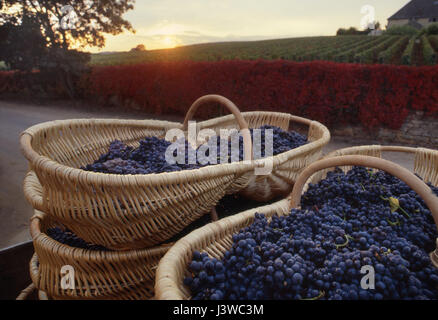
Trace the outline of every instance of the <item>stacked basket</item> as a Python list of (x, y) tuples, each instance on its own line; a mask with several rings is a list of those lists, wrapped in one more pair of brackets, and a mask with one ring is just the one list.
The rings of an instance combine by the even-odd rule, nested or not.
[[(33, 284), (51, 297), (61, 299), (114, 299), (127, 298), (140, 299), (152, 297), (155, 268), (160, 258), (168, 249), (169, 245), (160, 245), (212, 209), (224, 195), (239, 192), (247, 196), (267, 199), (290, 191), (295, 180), (303, 168), (320, 157), (322, 147), (331, 139), (328, 130), (320, 123), (282, 113), (250, 112), (241, 114), (232, 102), (222, 96), (210, 95), (198, 99), (189, 110), (184, 123), (149, 120), (99, 120), (93, 119), (54, 121), (34, 126), (22, 133), (20, 140), (23, 152), (30, 164), (30, 171), (25, 178), (24, 187), (25, 196), (35, 209), (35, 215), (32, 219), (31, 231), (36, 253), (31, 262), (31, 273)], [(107, 150), (110, 143), (117, 139), (136, 148), (140, 139), (149, 136), (163, 138), (169, 129), (187, 129), (187, 124), (199, 106), (209, 102), (220, 103), (234, 114), (198, 123), (198, 129), (210, 128), (217, 132), (224, 128), (240, 128), (244, 137), (246, 161), (204, 167), (200, 169), (158, 174), (138, 175), (123, 175), (105, 174), (85, 171), (78, 168), (92, 162)], [(248, 128), (256, 128), (262, 125), (274, 125), (288, 131), (291, 122), (308, 126), (308, 144), (276, 156), (258, 161), (250, 161), (251, 140)], [(66, 227), (88, 243), (104, 246), (114, 251), (92, 251), (69, 247), (51, 239), (45, 232), (53, 226)], [(61, 288), (61, 267), (68, 265), (74, 268), (75, 290)], [(264, 161), (273, 161), (273, 171), (269, 176), (257, 177), (253, 174), (256, 167), (264, 166)]]

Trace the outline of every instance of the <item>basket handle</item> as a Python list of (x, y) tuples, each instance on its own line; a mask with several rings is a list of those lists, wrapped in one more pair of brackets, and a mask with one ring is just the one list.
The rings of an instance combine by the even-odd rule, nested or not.
[(23, 187), (24, 194), (26, 199), (32, 206), (34, 208), (41, 211), (44, 211), (44, 205), (43, 198), (42, 193), (43, 195), (42, 187), (39, 180), (34, 171), (29, 171), (24, 178)]
[(244, 160), (252, 160), (252, 142), (248, 125), (237, 106), (233, 102), (226, 98), (220, 95), (210, 94), (211, 95), (206, 95), (199, 98), (192, 104), (187, 113), (184, 120), (183, 125), (183, 130), (188, 130), (188, 123), (193, 117), (199, 107), (207, 103), (218, 103), (226, 107), (234, 116), (239, 125), (239, 127), (243, 137), (244, 149)]
[(29, 263), (29, 268), (31, 280), (35, 287), (39, 287), (41, 284), (40, 279), (41, 281), (41, 276), (40, 267), (37, 254), (35, 252), (32, 257)]
[(35, 209), (34, 214), (30, 219), (29, 231), (30, 231), (31, 238), (34, 240), (41, 234), (40, 227), (41, 220), (43, 219), (45, 215), (43, 212), (36, 210)]
[(350, 166), (352, 165), (368, 167), (382, 170), (398, 178), (404, 182), (422, 198), (430, 210), (434, 219), (436, 225), (438, 226), (438, 197), (435, 196), (430, 188), (419, 178), (413, 174), (407, 169), (390, 161), (382, 159), (376, 157), (356, 155), (350, 155), (348, 156), (343, 156), (328, 158), (315, 162), (302, 171), (294, 186), (291, 194), (290, 209), (296, 208), (300, 205), (301, 195), (305, 184), (310, 177), (316, 172), (325, 169), (340, 166)]

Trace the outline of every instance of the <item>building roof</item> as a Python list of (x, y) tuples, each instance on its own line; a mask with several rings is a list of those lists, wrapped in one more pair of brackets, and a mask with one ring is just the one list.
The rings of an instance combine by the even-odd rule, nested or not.
[(438, 0), (412, 0), (387, 20), (409, 19), (414, 18), (438, 18)]

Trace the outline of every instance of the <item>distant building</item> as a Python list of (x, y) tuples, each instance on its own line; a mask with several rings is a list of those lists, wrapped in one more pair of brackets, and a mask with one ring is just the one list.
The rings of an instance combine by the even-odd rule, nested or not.
[(379, 29), (374, 29), (376, 30), (373, 30), (367, 35), (372, 36), (381, 36), (383, 33), (383, 31)]
[(394, 26), (400, 26), (409, 25), (418, 29), (420, 29), (434, 23), (438, 22), (438, 0), (412, 0), (392, 16), (388, 20), (388, 24), (387, 28), (390, 28)]

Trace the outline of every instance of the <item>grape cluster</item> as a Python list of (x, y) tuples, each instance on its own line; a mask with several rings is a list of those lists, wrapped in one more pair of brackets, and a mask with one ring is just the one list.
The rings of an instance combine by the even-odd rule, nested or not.
[[(110, 144), (108, 152), (102, 155), (92, 164), (87, 165), (81, 169), (89, 171), (114, 174), (146, 174), (166, 172), (177, 171), (187, 169), (197, 169), (198, 165), (181, 164), (169, 165), (166, 161), (165, 156), (165, 152), (171, 143), (165, 140), (154, 137), (147, 137), (139, 142), (139, 148), (133, 148), (125, 145), (123, 142), (116, 140)], [(185, 148), (190, 148), (187, 143)], [(186, 151), (186, 157), (190, 154)]]
[[(176, 142), (184, 144), (185, 152), (185, 160), (181, 163), (169, 164), (166, 160), (165, 153), (171, 144), (171, 142), (155, 137), (147, 137), (141, 140), (138, 148), (133, 148), (124, 144), (123, 142), (116, 140), (110, 144), (108, 152), (100, 156), (94, 163), (87, 165), (81, 168), (88, 171), (115, 174), (146, 174), (179, 171), (196, 169), (210, 164), (208, 163), (201, 163), (198, 158), (194, 161), (189, 161), (189, 154), (195, 154), (203, 146), (199, 146), (197, 150), (193, 150), (187, 141), (183, 139)], [(273, 129), (273, 156), (301, 146), (307, 143), (306, 137), (296, 132), (288, 132), (284, 131), (280, 128), (272, 126), (264, 126), (260, 128), (261, 132), (261, 155), (264, 156), (265, 146), (265, 130), (269, 129)], [(213, 136), (206, 144), (216, 143), (217, 147), (217, 158), (219, 163), (224, 163), (223, 158), (228, 163), (232, 162), (231, 153), (232, 146), (231, 139), (225, 142), (221, 141), (220, 137)], [(228, 146), (228, 158), (221, 157), (221, 142)], [(243, 138), (239, 136), (239, 161), (243, 160)], [(204, 155), (209, 156), (208, 148)], [(252, 137), (254, 130), (250, 129)], [(173, 155), (177, 155), (175, 150)]]
[[(328, 174), (327, 178), (314, 185), (310, 185), (308, 191), (302, 197), (301, 209), (293, 209), (289, 215), (284, 217), (274, 216), (270, 222), (262, 214), (256, 214), (254, 223), (232, 236), (233, 244), (221, 260), (209, 257), (206, 253), (194, 252), (189, 268), (191, 275), (185, 278), (184, 282), (191, 290), (193, 299), (229, 300), (264, 299), (294, 299), (313, 300), (318, 299), (339, 300), (436, 299), (438, 295), (438, 271), (431, 263), (428, 253), (433, 250), (438, 234), (431, 214), (419, 196), (400, 180), (380, 171), (375, 172), (361, 167), (355, 167), (347, 173), (338, 169)], [(374, 282), (364, 278), (370, 265), (375, 271)], [(438, 196), (438, 188), (430, 187)]]
[(63, 229), (59, 227), (55, 227), (47, 229), (47, 235), (53, 239), (63, 244), (73, 247), (78, 248), (95, 251), (111, 251), (103, 246), (98, 245), (90, 244), (85, 241), (74, 234), (71, 230), (67, 229)]
[[(267, 125), (265, 125), (259, 128), (261, 134), (261, 154), (263, 158), (265, 155), (265, 134), (266, 130), (272, 130), (273, 134), (273, 155), (277, 155), (299, 147), (303, 145), (307, 144), (307, 138), (304, 136), (294, 131), (285, 131), (278, 127)], [(240, 136), (241, 142), (239, 145), (241, 148), (241, 154), (243, 154), (243, 138)], [(250, 129), (252, 139), (254, 136), (253, 129)]]

